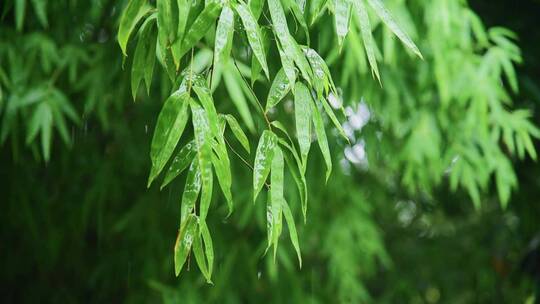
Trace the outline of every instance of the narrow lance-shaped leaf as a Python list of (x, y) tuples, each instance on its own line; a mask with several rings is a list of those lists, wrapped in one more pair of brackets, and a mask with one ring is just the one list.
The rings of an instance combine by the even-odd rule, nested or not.
[(267, 1), (270, 13), (274, 31), (278, 39), (278, 48), (283, 66), (291, 84), (295, 82), (296, 76), (294, 72), (294, 68), (291, 63), (294, 62), (295, 54), (293, 43), (295, 43), (294, 39), (291, 36), (288, 29), (286, 17), (280, 0), (269, 0)]
[(211, 281), (211, 277), (209, 272), (207, 262), (204, 253), (203, 245), (202, 236), (200, 232), (200, 226), (199, 228), (199, 233), (195, 234), (193, 243), (192, 247), (196, 262), (201, 272), (205, 278), (207, 282), (208, 283), (212, 283)]
[(221, 61), (226, 62), (229, 56), (230, 49), (231, 48), (227, 46), (232, 43), (233, 34), (234, 26), (234, 13), (229, 6), (224, 6), (220, 14), (218, 22), (216, 29), (215, 41), (214, 46), (214, 69)]
[(298, 81), (295, 85), (294, 97), (296, 130), (300, 148), (303, 164), (303, 169), (305, 172), (307, 157), (310, 149), (311, 141), (311, 94), (309, 89), (305, 85)]
[(248, 41), (257, 59), (261, 65), (268, 79), (269, 75), (265, 52), (262, 40), (260, 29), (257, 22), (254, 17), (249, 8), (246, 4), (240, 3), (236, 7), (236, 11), (237, 11), (241, 19), (245, 29), (247, 35)]
[(132, 95), (135, 100), (140, 82), (144, 79), (145, 81), (147, 92), (149, 92), (155, 62), (156, 42), (156, 31), (153, 30), (153, 25), (156, 20), (156, 15), (152, 15), (151, 17), (147, 18), (139, 30), (137, 44), (135, 52), (131, 74), (131, 79)]
[(368, 14), (365, 6), (363, 0), (357, 0), (353, 3), (355, 11), (356, 17), (359, 24), (366, 53), (372, 71), (380, 83), (380, 80), (379, 72), (375, 55), (375, 50), (376, 46), (373, 38), (371, 30), (371, 26)]
[(284, 176), (284, 161), (283, 154), (278, 144), (274, 148), (274, 154), (271, 166), (271, 186), (270, 190), (271, 194), (271, 218), (273, 222), (272, 227), (272, 241), (274, 248), (274, 260), (275, 262), (279, 238), (282, 226), (282, 210), (284, 198), (283, 194)]
[(38, 19), (43, 27), (48, 27), (47, 12), (47, 7), (46, 9), (47, 4), (47, 0), (32, 0), (33, 7)]
[(253, 183), (253, 189), (254, 191), (253, 198), (254, 203), (265, 182), (270, 172), (271, 166), (272, 161), (277, 140), (275, 134), (268, 130), (265, 130), (260, 138), (256, 152), (254, 164)]
[(265, 1), (263, 0), (249, 0), (249, 6), (255, 18), (255, 20), (258, 20), (263, 10)]
[(25, 16), (26, 10), (26, 0), (15, 0), (15, 17), (16, 27), (17, 31), (21, 31), (23, 27), (24, 23)]
[(290, 91), (291, 87), (290, 83), (285, 73), (283, 68), (278, 71), (272, 83), (267, 99), (266, 107), (265, 111), (267, 112), (270, 108), (275, 107), (287, 94)]
[[(405, 31), (403, 31), (395, 21), (388, 11), (384, 6), (381, 0), (367, 0), (368, 3), (379, 17), (389, 28), (403, 43), (404, 45), (422, 59), (423, 57), (419, 50), (412, 40)], [(360, 1), (362, 0), (355, 0)]]
[(181, 271), (189, 253), (195, 238), (198, 233), (198, 219), (195, 215), (191, 214), (184, 223), (181, 224), (174, 248), (174, 253), (175, 275), (178, 276)]
[(245, 97), (242, 91), (241, 84), (241, 77), (236, 69), (230, 61), (226, 68), (223, 72), (223, 78), (225, 86), (229, 94), (231, 99), (238, 111), (241, 117), (246, 125), (250, 131), (254, 132), (255, 128), (252, 116)]
[(165, 177), (160, 189), (162, 189), (166, 186), (175, 178), (180, 174), (189, 166), (193, 159), (195, 155), (196, 151), (195, 146), (195, 142), (192, 140), (183, 147), (181, 149), (175, 157), (174, 157), (170, 166), (166, 173)]
[(151, 7), (147, 2), (147, 0), (131, 0), (125, 9), (121, 18), (118, 33), (118, 41), (124, 55), (127, 56), (127, 44), (129, 40), (131, 33), (139, 21), (150, 11)]
[[(195, 20), (185, 35), (182, 41), (178, 40), (174, 43), (173, 48), (176, 58), (180, 58), (198, 42), (202, 37), (204, 37), (210, 28), (215, 22), (221, 10), (221, 4), (214, 2), (210, 2), (203, 10)], [(178, 44), (180, 45), (178, 48)]]
[(225, 118), (230, 128), (234, 135), (248, 153), (250, 153), (250, 148), (248, 139), (238, 122), (234, 116), (227, 114)]
[(194, 209), (196, 201), (200, 191), (201, 187), (201, 172), (199, 166), (198, 160), (194, 159), (189, 168), (185, 184), (183, 194), (182, 192), (180, 221), (182, 224), (189, 214), (191, 214)]
[[(349, 24), (351, 9), (351, 5), (350, 0), (334, 0), (334, 10), (335, 8), (334, 16), (336, 32), (338, 40), (338, 47), (340, 52), (343, 45), (343, 41), (347, 34), (349, 30)], [(353, 0), (358, 1), (360, 0)]]
[(232, 213), (233, 209), (233, 205), (231, 189), (232, 183), (232, 177), (230, 169), (230, 162), (225, 145), (221, 143), (214, 141), (213, 144), (213, 149), (215, 153), (212, 153), (211, 157), (213, 166), (218, 179), (219, 184), (226, 199), (228, 207), (228, 216)]
[(208, 228), (205, 222), (201, 222), (200, 225), (200, 229), (202, 236), (205, 249), (205, 253), (208, 264), (209, 277), (210, 276), (211, 277), (213, 270), (214, 253), (213, 246), (213, 242)]
[(152, 167), (148, 183), (148, 187), (161, 171), (173, 152), (182, 134), (188, 119), (188, 113), (187, 109), (188, 105), (188, 93), (176, 91), (166, 100), (160, 113), (157, 122), (152, 141), (150, 154), (152, 162)]
[(162, 47), (167, 48), (171, 46), (174, 41), (176, 37), (177, 27), (174, 21), (173, 15), (173, 11), (172, 0), (156, 0), (157, 12), (158, 34), (160, 43)]
[(211, 156), (212, 151), (211, 148), (211, 141), (209, 123), (205, 111), (198, 105), (193, 100), (190, 104), (193, 117), (193, 124), (195, 136), (195, 141), (198, 151), (197, 156), (201, 172), (202, 188), (200, 207), (200, 220), (204, 222), (205, 221), (211, 200), (213, 185), (213, 178)]
[(297, 255), (299, 263), (300, 269), (302, 266), (302, 261), (300, 248), (298, 238), (297, 232), (293, 216), (291, 211), (285, 199), (283, 201), (283, 212), (287, 225), (289, 231), (289, 235), (292, 243)]
[(349, 141), (349, 140), (344, 130), (332, 109), (327, 100), (323, 98), (322, 100), (321, 98), (321, 102), (326, 113), (334, 125), (338, 130), (342, 137)]
[(321, 114), (315, 102), (312, 99), (311, 105), (313, 116), (313, 122), (315, 127), (315, 131), (320, 149), (324, 158), (327, 170), (326, 171), (326, 180), (327, 182), (332, 170), (332, 162), (329, 148), (326, 133), (324, 127), (324, 125)]
[(206, 81), (198, 81), (192, 86), (203, 107), (207, 114), (209, 122), (210, 131), (214, 137), (218, 136), (218, 117), (217, 113), (211, 93), (209, 89), (206, 85)]

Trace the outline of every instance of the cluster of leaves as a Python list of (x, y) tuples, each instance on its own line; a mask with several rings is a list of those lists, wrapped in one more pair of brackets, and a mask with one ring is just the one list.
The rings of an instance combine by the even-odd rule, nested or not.
[[(110, 105), (118, 105), (123, 98), (123, 90), (113, 90), (121, 67), (114, 58), (115, 54), (111, 49), (102, 47), (111, 43), (110, 34), (105, 27), (111, 21), (104, 18), (106, 12), (90, 4), (82, 5), (65, 2), (50, 3), (42, 0), (31, 1), (32, 7), (28, 6), (25, 0), (4, 1), (2, 7), (2, 20), (7, 23), (14, 22), (16, 27), (2, 26), (0, 30), (0, 63), (0, 106), (1, 122), (0, 143), (4, 144), (10, 136), (15, 156), (21, 141), (30, 147), (36, 158), (42, 157), (45, 161), (49, 161), (55, 128), (63, 142), (68, 146), (72, 145), (73, 126), (78, 127), (82, 126), (82, 117), (93, 112), (99, 117), (103, 127), (107, 127)], [(48, 15), (66, 12), (87, 21), (87, 24), (70, 27), (70, 20), (60, 19), (54, 21), (54, 26), (50, 27)], [(37, 18), (26, 18), (33, 10)], [(74, 99), (81, 99), (85, 104), (75, 104)], [(113, 62), (109, 65), (95, 64), (102, 62)]]
[[(459, 188), (466, 189), (476, 208), (481, 206), (481, 194), (489, 191), (491, 180), (495, 181), (500, 203), (504, 208), (510, 197), (511, 190), (518, 186), (511, 162), (512, 157), (523, 159), (527, 155), (536, 160), (536, 153), (531, 139), (540, 136), (539, 130), (530, 122), (531, 113), (527, 110), (512, 110), (511, 95), (519, 92), (514, 65), (521, 62), (521, 54), (515, 43), (515, 34), (504, 28), (485, 29), (479, 18), (464, 1), (419, 1), (412, 1), (411, 5), (418, 4), (422, 13), (417, 18), (399, 1), (390, 1), (397, 18), (414, 37), (425, 37), (419, 44), (425, 56), (425, 61), (411, 61), (408, 56), (396, 50), (396, 45), (388, 29), (372, 23), (372, 28), (382, 41), (382, 49), (364, 50), (360, 38), (364, 37), (361, 23), (347, 34), (349, 38), (345, 43), (343, 63), (336, 62), (342, 67), (339, 84), (352, 90), (344, 91), (345, 100), (364, 100), (372, 112), (372, 126), (354, 134), (350, 134), (354, 141), (363, 141), (372, 153), (368, 153), (369, 162), (374, 167), (385, 167), (393, 171), (402, 184), (412, 193), (422, 192), (428, 195), (432, 189), (447, 180), (454, 192)], [(384, 63), (382, 78), (383, 90), (366, 75), (370, 69), (378, 76), (372, 57)], [(353, 85), (360, 82), (366, 83), (361, 90), (355, 89)], [(338, 56), (335, 51), (330, 56), (329, 65)], [(421, 20), (423, 15), (424, 21), (421, 25), (412, 19)], [(381, 151), (395, 151), (399, 153), (381, 153)], [(407, 66), (407, 73), (399, 68)]]
[[(157, 121), (151, 148), (152, 167), (149, 179), (149, 186), (170, 160), (183, 133), (191, 111), (194, 139), (181, 148), (172, 160), (164, 181), (164, 186), (189, 167), (181, 205), (180, 227), (175, 248), (175, 269), (178, 276), (192, 248), (201, 271), (210, 283), (214, 253), (211, 238), (205, 222), (212, 198), (213, 180), (213, 168), (231, 213), (233, 206), (231, 188), (230, 160), (227, 154), (228, 145), (223, 133), (228, 122), (234, 134), (249, 153), (249, 141), (234, 116), (218, 113), (212, 94), (213, 83), (220, 81), (217, 74), (232, 61), (240, 74), (241, 83), (230, 81), (231, 67), (224, 75), (225, 83), (239, 113), (247, 127), (254, 133), (253, 119), (240, 87), (247, 87), (255, 108), (267, 124), (258, 141), (253, 167), (248, 164), (253, 171), (253, 202), (257, 200), (258, 194), (266, 184), (268, 191), (267, 215), (268, 247), (274, 246), (275, 259), (284, 216), (301, 266), (301, 257), (293, 216), (283, 194), (285, 162), (297, 185), (305, 221), (307, 209), (307, 187), (305, 175), (312, 138), (312, 125), (326, 165), (326, 181), (330, 176), (332, 164), (322, 113), (326, 115), (345, 138), (345, 134), (328, 100), (329, 94), (338, 94), (328, 67), (317, 51), (309, 47), (310, 41), (307, 19), (312, 25), (326, 9), (334, 14), (336, 34), (340, 48), (349, 29), (351, 12), (355, 12), (363, 31), (363, 39), (374, 74), (380, 77), (373, 55), (374, 45), (364, 0), (350, 1), (345, 0), (310, 2), (306, 9), (304, 2), (274, 0), (242, 2), (197, 1), (190, 3), (183, 1), (157, 0), (155, 8), (147, 0), (132, 0), (127, 5), (120, 21), (118, 41), (125, 56), (130, 37), (139, 23), (138, 39), (132, 66), (132, 94), (136, 96), (140, 82), (144, 81), (148, 90), (151, 81), (156, 57), (173, 84), (173, 92), (165, 102)], [(293, 141), (283, 121), (277, 119), (270, 121), (269, 115), (290, 92), (294, 98), (294, 118), (297, 141)], [(366, 2), (405, 45), (421, 57), (420, 52), (406, 33), (400, 29), (380, 0), (370, 0)], [(262, 106), (252, 87), (261, 72), (269, 81), (271, 68), (277, 71), (269, 89), (266, 107)], [(232, 49), (245, 50), (248, 44), (252, 53), (251, 68), (251, 87), (243, 77)], [(211, 47), (213, 43), (212, 66), (201, 73), (194, 72), (193, 62), (195, 49)], [(301, 45), (289, 31), (287, 12), (303, 27), (307, 45)], [(269, 67), (267, 57), (269, 47), (277, 50), (281, 63)], [(234, 43), (235, 33), (247, 39), (247, 43)], [(195, 207), (200, 191), (199, 213)], [(275, 44), (270, 46), (272, 33)], [(270, 184), (265, 183), (270, 175)]]

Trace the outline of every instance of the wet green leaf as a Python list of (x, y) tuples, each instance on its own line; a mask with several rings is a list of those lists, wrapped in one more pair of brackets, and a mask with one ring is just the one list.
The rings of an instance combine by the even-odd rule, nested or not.
[(162, 189), (166, 186), (175, 178), (185, 170), (190, 164), (194, 158), (196, 152), (195, 145), (194, 141), (191, 141), (181, 148), (181, 149), (173, 159), (170, 166), (166, 173), (165, 177), (160, 189)]
[(268, 112), (269, 109), (276, 106), (287, 94), (291, 90), (291, 86), (287, 77), (282, 67), (278, 72), (275, 77), (272, 83), (267, 99), (266, 107), (265, 111)]
[(267, 217), (272, 221), (272, 241), (274, 248), (274, 260), (275, 260), (277, 251), (278, 243), (282, 225), (282, 211), (284, 199), (283, 193), (284, 181), (284, 161), (283, 154), (280, 147), (277, 144), (274, 148), (274, 153), (271, 165), (271, 186), (270, 190), (271, 194), (270, 196), (271, 200), (271, 215)]
[(231, 99), (238, 111), (242, 119), (248, 128), (252, 133), (255, 129), (255, 128), (252, 116), (245, 97), (242, 91), (241, 84), (241, 77), (236, 69), (230, 61), (226, 68), (223, 72), (223, 79), (226, 87)]
[(181, 224), (177, 237), (174, 249), (174, 253), (175, 275), (179, 276), (184, 264), (191, 249), (193, 242), (195, 238), (198, 233), (198, 223), (199, 219), (194, 215), (192, 214), (187, 217), (186, 221)]
[(195, 141), (197, 149), (197, 157), (201, 171), (202, 189), (200, 207), (200, 220), (204, 222), (210, 205), (213, 187), (213, 182), (212, 163), (211, 158), (212, 152), (210, 130), (208, 117), (204, 109), (199, 106), (195, 102), (191, 102), (190, 104), (193, 117), (193, 124), (195, 137)]
[(371, 30), (371, 26), (368, 14), (365, 6), (363, 0), (358, 0), (353, 2), (354, 7), (357, 20), (359, 24), (366, 53), (367, 57), (373, 73), (379, 82), (381, 81), (380, 79), (379, 72), (375, 55), (375, 51), (376, 47), (372, 34)]
[(299, 263), (300, 268), (302, 267), (302, 263), (301, 252), (299, 244), (297, 232), (293, 216), (289, 206), (288, 205), (285, 199), (283, 201), (283, 212), (287, 226), (289, 231), (289, 235), (292, 243), (297, 255)]
[(147, 91), (149, 93), (155, 61), (156, 45), (156, 31), (153, 30), (153, 25), (156, 20), (155, 15), (147, 18), (139, 30), (138, 36), (138, 40), (135, 52), (131, 74), (131, 86), (133, 99), (135, 100), (140, 82), (144, 79)]
[(332, 162), (326, 134), (324, 127), (324, 125), (321, 114), (315, 102), (312, 99), (311, 106), (313, 117), (313, 122), (315, 127), (315, 131), (320, 149), (324, 158), (327, 170), (326, 171), (326, 180), (327, 182), (332, 170)]
[(151, 10), (151, 6), (149, 5), (147, 0), (130, 0), (121, 17), (120, 22), (118, 33), (118, 41), (124, 55), (127, 56), (127, 45), (131, 34), (135, 27), (142, 18)]
[(166, 100), (158, 117), (152, 141), (150, 155), (152, 162), (152, 167), (148, 182), (149, 187), (152, 182), (162, 170), (172, 154), (184, 130), (189, 116), (187, 111), (189, 95), (185, 92), (176, 91)]
[(236, 6), (236, 10), (241, 19), (245, 29), (247, 35), (248, 41), (253, 52), (259, 62), (268, 79), (269, 77), (268, 67), (267, 65), (266, 56), (259, 26), (250, 9), (246, 4), (240, 3)]
[(229, 6), (224, 6), (219, 17), (218, 24), (217, 24), (215, 41), (214, 50), (214, 67), (218, 66), (218, 65), (222, 60), (225, 64), (229, 57), (231, 49), (232, 42), (234, 31), (234, 13)]
[(234, 135), (248, 153), (250, 153), (250, 148), (248, 139), (238, 122), (234, 116), (228, 114), (224, 116), (230, 128)]
[[(334, 17), (336, 32), (338, 40), (338, 48), (340, 52), (343, 45), (343, 41), (345, 38), (349, 30), (349, 24), (351, 13), (351, 0), (334, 0)], [(359, 1), (361, 0), (354, 0)]]
[(179, 222), (183, 223), (187, 216), (193, 212), (197, 198), (199, 194), (201, 187), (201, 171), (199, 167), (199, 163), (197, 159), (194, 159), (191, 163), (188, 172), (182, 195), (181, 202), (181, 214), (180, 212), (181, 221)]
[(275, 134), (270, 131), (264, 130), (262, 135), (259, 141), (256, 152), (254, 164), (253, 181), (253, 201), (255, 201), (265, 182), (270, 172), (274, 151), (277, 141)]
[(311, 122), (312, 118), (311, 107), (312, 99), (310, 90), (305, 85), (298, 81), (295, 85), (294, 97), (295, 113), (295, 122), (297, 135), (305, 172), (307, 158), (311, 144)]
[(419, 57), (423, 59), (423, 57), (419, 50), (407, 33), (401, 29), (399, 25), (398, 25), (385, 7), (381, 0), (367, 0), (368, 3), (375, 12), (388, 27), (403, 43), (403, 44)]

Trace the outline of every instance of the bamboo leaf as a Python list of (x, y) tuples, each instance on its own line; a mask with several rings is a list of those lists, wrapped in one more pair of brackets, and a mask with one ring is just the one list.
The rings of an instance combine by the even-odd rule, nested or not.
[[(423, 59), (423, 57), (419, 50), (412, 40), (405, 31), (402, 30), (385, 7), (381, 0), (367, 0), (368, 3), (375, 12), (394, 34), (401, 40), (403, 44), (419, 57)], [(363, 1), (361, 0), (354, 0), (357, 1)]]
[(284, 161), (283, 154), (280, 147), (277, 144), (274, 148), (274, 153), (271, 165), (271, 186), (270, 190), (271, 194), (270, 196), (271, 200), (271, 214), (270, 218), (272, 221), (272, 241), (274, 248), (274, 260), (275, 262), (279, 238), (281, 233), (282, 221), (282, 211), (284, 198), (283, 195), (284, 173)]
[(221, 10), (221, 5), (217, 2), (210, 2), (203, 10), (195, 20), (187, 32), (182, 40), (178, 40), (173, 44), (174, 56), (179, 59), (189, 50), (203, 37), (204, 37), (210, 28), (215, 22)]
[(250, 148), (248, 139), (238, 122), (232, 115), (228, 114), (224, 116), (230, 128), (234, 135), (248, 153), (250, 153)]
[(26, 11), (26, 0), (15, 0), (15, 8), (14, 6), (15, 14), (15, 19), (16, 27), (17, 31), (21, 31), (23, 27)]
[(172, 154), (184, 130), (189, 116), (187, 111), (189, 95), (185, 92), (176, 91), (166, 100), (160, 113), (158, 118), (151, 145), (150, 155), (152, 162), (152, 167), (148, 182), (148, 187), (161, 171)]
[(152, 78), (155, 60), (156, 44), (156, 32), (154, 31), (152, 25), (156, 19), (155, 16), (147, 18), (139, 30), (138, 36), (138, 40), (135, 52), (131, 74), (131, 82), (132, 94), (134, 101), (136, 96), (140, 82), (144, 79), (148, 94)]
[[(334, 0), (334, 10), (335, 8), (334, 17), (335, 27), (338, 40), (338, 48), (340, 52), (343, 45), (343, 42), (349, 30), (349, 23), (351, 12), (351, 4), (350, 0)], [(352, 0), (355, 1), (360, 1), (358, 0)]]
[(313, 116), (313, 121), (315, 128), (315, 132), (317, 136), (319, 146), (326, 164), (326, 180), (327, 182), (332, 170), (332, 162), (326, 134), (324, 127), (324, 125), (321, 114), (315, 102), (312, 99), (311, 105)]
[(127, 56), (127, 44), (129, 40), (131, 33), (140, 20), (150, 11), (151, 7), (146, 0), (130, 0), (121, 17), (120, 22), (118, 33), (118, 42), (122, 50), (124, 56)]
[(234, 30), (234, 13), (229, 6), (224, 6), (222, 10), (217, 24), (215, 41), (214, 50), (214, 66), (216, 67), (222, 61), (226, 63), (230, 54), (230, 53)]
[(235, 8), (243, 23), (247, 36), (249, 44), (266, 75), (268, 79), (269, 77), (268, 67), (267, 65), (266, 56), (262, 39), (260, 29), (257, 22), (250, 9), (246, 4), (239, 3)]
[(275, 107), (287, 94), (290, 91), (291, 87), (290, 83), (285, 73), (283, 68), (278, 71), (273, 81), (267, 98), (266, 107), (265, 111), (268, 112), (270, 108)]
[(240, 80), (241, 78), (234, 66), (229, 62), (228, 66), (223, 72), (223, 80), (231, 99), (238, 111), (242, 119), (250, 131), (254, 131), (255, 129), (254, 122), (245, 97), (242, 91)]
[(190, 213), (191, 214), (194, 209), (196, 201), (200, 191), (202, 182), (201, 181), (201, 171), (199, 167), (199, 163), (197, 159), (194, 159), (191, 163), (188, 172), (182, 195), (181, 202), (181, 218), (180, 222), (183, 223)]
[(359, 24), (366, 53), (372, 72), (376, 77), (379, 82), (381, 82), (375, 54), (375, 43), (372, 35), (370, 22), (368, 14), (365, 6), (363, 0), (357, 0), (353, 2), (357, 19)]
[(198, 153), (197, 154), (199, 165), (201, 171), (202, 189), (200, 205), (200, 220), (204, 222), (210, 205), (213, 187), (213, 182), (212, 163), (211, 158), (212, 152), (210, 132), (209, 121), (205, 111), (198, 105), (194, 102), (191, 102), (190, 105), (193, 117), (193, 124), (195, 137), (195, 141)]
[(198, 233), (198, 224), (197, 226), (198, 219), (195, 215), (191, 214), (184, 223), (181, 224), (177, 237), (174, 249), (174, 253), (175, 275), (179, 276), (184, 264), (191, 249), (193, 241)]
[(299, 244), (297, 232), (293, 216), (289, 206), (288, 205), (285, 199), (282, 201), (283, 205), (283, 212), (287, 225), (289, 231), (289, 235), (292, 243), (297, 255), (299, 263), (300, 268), (302, 267), (302, 263), (301, 252)]
[(190, 164), (195, 156), (196, 151), (195, 149), (195, 145), (194, 141), (191, 141), (185, 145), (177, 154), (173, 159), (171, 164), (167, 172), (163, 182), (160, 189), (162, 189), (166, 186), (175, 178), (185, 170)]
[(254, 203), (267, 178), (269, 173), (270, 173), (271, 165), (277, 140), (275, 134), (270, 131), (265, 130), (260, 138), (256, 152), (254, 164), (253, 183), (253, 189), (254, 191), (253, 198)]
[(206, 223), (201, 221), (200, 225), (200, 229), (202, 236), (204, 244), (205, 249), (205, 253), (208, 264), (208, 267), (209, 277), (211, 277), (213, 270), (214, 253), (213, 244), (212, 238)]
[(311, 116), (312, 118), (311, 109), (311, 105), (312, 100), (310, 91), (305, 85), (298, 81), (295, 85), (294, 97), (296, 130), (302, 158), (303, 162), (304, 172), (306, 168), (306, 162), (308, 154), (310, 149), (311, 141)]

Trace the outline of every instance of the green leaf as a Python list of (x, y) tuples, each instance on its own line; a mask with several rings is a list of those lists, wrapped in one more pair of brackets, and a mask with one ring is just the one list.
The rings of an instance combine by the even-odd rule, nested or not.
[(286, 17), (280, 0), (267, 0), (274, 32), (278, 39), (278, 50), (280, 51), (280, 55), (284, 70), (291, 84), (295, 82), (296, 76), (292, 64), (295, 60), (295, 51), (293, 43), (296, 43), (289, 33)]
[(254, 122), (245, 97), (242, 91), (241, 84), (241, 77), (236, 69), (230, 61), (226, 68), (223, 72), (223, 79), (227, 90), (229, 94), (231, 99), (238, 111), (242, 119), (250, 131), (254, 131), (255, 129)]
[(283, 212), (287, 225), (289, 231), (289, 235), (292, 243), (297, 255), (299, 263), (300, 269), (302, 266), (302, 261), (300, 248), (298, 238), (297, 231), (295, 225), (294, 219), (291, 211), (285, 199), (283, 199)]
[(258, 20), (263, 10), (265, 1), (263, 0), (249, 0), (249, 6), (252, 13), (256, 20)]
[(235, 8), (241, 19), (245, 29), (247, 35), (248, 41), (257, 59), (261, 65), (268, 79), (269, 77), (268, 67), (267, 65), (266, 56), (262, 39), (260, 29), (256, 20), (250, 10), (249, 6), (240, 2)]
[(151, 10), (151, 6), (149, 5), (147, 0), (130, 0), (121, 17), (120, 22), (118, 33), (118, 41), (121, 48), (124, 56), (127, 56), (127, 44), (129, 40), (131, 33), (140, 20)]
[(178, 18), (178, 23), (176, 37), (177, 40), (183, 40), (190, 11), (191, 6), (191, 2), (187, 0), (177, 0)]
[(140, 82), (144, 79), (146, 85), (147, 93), (149, 93), (155, 61), (156, 45), (156, 41), (157, 37), (155, 32), (152, 27), (154, 21), (156, 20), (155, 15), (147, 18), (139, 30), (138, 36), (138, 40), (135, 52), (131, 74), (131, 86), (133, 99), (135, 100)]
[(222, 61), (226, 63), (230, 55), (231, 48), (234, 31), (234, 13), (229, 6), (224, 6), (222, 10), (217, 24), (215, 41), (214, 50), (214, 67), (218, 66), (218, 64)]
[(332, 170), (332, 162), (329, 148), (326, 133), (324, 127), (324, 125), (321, 114), (315, 102), (312, 99), (311, 106), (313, 117), (313, 121), (315, 128), (315, 132), (317, 136), (319, 146), (326, 164), (326, 180), (327, 182)]
[(232, 177), (230, 171), (230, 163), (227, 155), (226, 149), (224, 149), (218, 145), (215, 150), (221, 157), (216, 156), (213, 152), (211, 156), (214, 168), (219, 184), (226, 199), (228, 207), (228, 211), (227, 218), (232, 213), (233, 209), (233, 205), (231, 189), (232, 183)]
[(169, 183), (186, 169), (192, 161), (196, 153), (194, 141), (191, 141), (181, 148), (181, 149), (173, 159), (171, 164), (167, 172), (163, 182), (160, 189), (162, 189), (169, 184)]
[(192, 246), (192, 244), (198, 233), (198, 223), (199, 219), (194, 215), (192, 214), (188, 216), (186, 221), (181, 224), (176, 241), (174, 249), (174, 253), (175, 275), (179, 276), (185, 262)]
[(290, 91), (291, 87), (290, 83), (285, 73), (283, 68), (278, 71), (273, 81), (267, 98), (266, 107), (265, 111), (268, 112), (270, 108), (275, 107), (287, 94)]
[(275, 134), (268, 130), (264, 130), (262, 135), (259, 141), (256, 152), (254, 164), (253, 181), (253, 201), (255, 202), (259, 192), (260, 192), (270, 172), (272, 160), (274, 155), (274, 149), (276, 145), (277, 141)]
[(373, 73), (376, 77), (379, 82), (381, 81), (377, 65), (375, 54), (375, 50), (376, 46), (372, 35), (370, 22), (368, 14), (365, 6), (363, 0), (357, 0), (353, 2), (356, 14), (357, 20), (359, 24), (365, 49), (367, 57)]
[[(207, 283), (211, 283), (211, 276), (210, 276), (208, 268), (203, 249), (202, 236), (200, 232), (196, 234), (193, 243), (193, 251), (197, 265), (198, 265), (201, 272), (205, 278), (207, 282)], [(200, 231), (200, 227), (199, 225), (199, 229)]]
[(209, 122), (205, 111), (198, 105), (194, 102), (190, 102), (193, 119), (193, 124), (195, 137), (195, 141), (198, 153), (197, 154), (199, 165), (201, 171), (202, 189), (200, 207), (200, 220), (204, 222), (210, 205), (213, 187), (213, 182), (212, 163), (211, 158), (212, 152)]
[(15, 0), (15, 19), (16, 27), (17, 31), (21, 31), (23, 27), (24, 23), (25, 16), (26, 10), (26, 0)]
[(202, 236), (204, 244), (205, 249), (205, 253), (208, 264), (209, 277), (211, 277), (213, 270), (214, 253), (213, 246), (213, 242), (208, 228), (205, 222), (201, 222), (200, 225), (200, 229)]
[(248, 153), (250, 153), (250, 148), (248, 139), (244, 132), (241, 128), (237, 120), (232, 115), (228, 114), (224, 116), (230, 128), (234, 135)]
[(279, 238), (281, 233), (282, 221), (282, 211), (284, 199), (283, 193), (284, 181), (284, 161), (283, 154), (280, 147), (277, 144), (274, 148), (274, 153), (271, 164), (271, 186), (270, 190), (271, 194), (270, 196), (271, 200), (271, 213), (267, 218), (272, 221), (271, 229), (272, 241), (274, 248), (274, 260), (275, 262)]
[(174, 43), (173, 47), (175, 58), (180, 59), (189, 50), (203, 37), (204, 37), (210, 28), (215, 22), (221, 10), (221, 4), (214, 2), (210, 2), (203, 10), (195, 20), (185, 35), (182, 41), (178, 40)]
[(32, 0), (34, 10), (39, 21), (44, 28), (48, 27), (47, 12), (47, 1), (45, 0)]
[(148, 182), (149, 187), (152, 182), (162, 170), (172, 154), (185, 128), (189, 115), (187, 109), (188, 105), (189, 95), (185, 92), (176, 91), (166, 100), (158, 117), (151, 145), (150, 155), (152, 162), (152, 167)]
[(206, 81), (202, 80), (203, 81), (197, 81), (193, 84), (193, 88), (201, 103), (208, 117), (210, 130), (213, 136), (218, 136), (218, 116), (211, 93), (206, 84)]
[(333, 111), (327, 100), (323, 98), (321, 102), (326, 113), (334, 125), (338, 130), (344, 139), (345, 138), (348, 142), (349, 140), (339, 121)]
[[(335, 10), (334, 15), (335, 27), (338, 40), (338, 48), (340, 52), (343, 45), (343, 42), (349, 30), (349, 24), (351, 12), (351, 0), (334, 0), (334, 8)], [(352, 0), (355, 1), (363, 1), (361, 0)]]
[(194, 159), (191, 163), (188, 172), (182, 195), (181, 202), (181, 214), (180, 212), (181, 219), (181, 223), (193, 212), (197, 198), (199, 194), (201, 187), (201, 169), (200, 171), (198, 160)]
[(296, 130), (303, 162), (304, 172), (306, 168), (306, 162), (308, 154), (310, 149), (311, 143), (311, 118), (312, 116), (311, 111), (311, 107), (312, 99), (310, 90), (306, 86), (300, 82), (297, 82), (295, 85), (294, 97), (295, 113), (295, 118)]
[[(412, 40), (405, 31), (403, 31), (395, 21), (388, 11), (384, 6), (381, 0), (367, 0), (368, 3), (379, 17), (397, 37), (401, 40), (403, 44), (419, 57), (423, 59), (423, 57), (419, 50)], [(355, 0), (358, 1), (363, 1), (361, 0)]]

